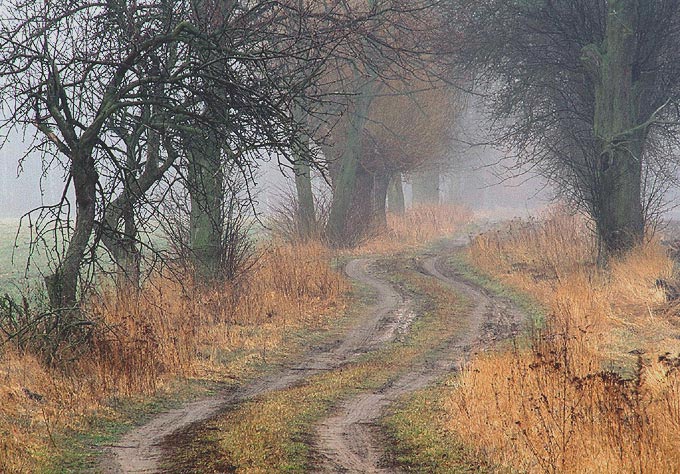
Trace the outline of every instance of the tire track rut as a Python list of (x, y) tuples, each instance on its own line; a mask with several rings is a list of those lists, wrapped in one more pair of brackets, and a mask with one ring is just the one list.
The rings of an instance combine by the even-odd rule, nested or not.
[(480, 350), (498, 340), (510, 337), (516, 334), (524, 318), (507, 299), (495, 297), (482, 288), (468, 281), (458, 274), (446, 272), (442, 263), (443, 257), (430, 257), (423, 262), (423, 270), (431, 276), (443, 282), (470, 301), (473, 306), (465, 315), (468, 321), (467, 329), (446, 342), (422, 362), (390, 384), (376, 391), (359, 395), (343, 403), (333, 416), (324, 420), (317, 426), (314, 449), (320, 462), (317, 470), (324, 473), (394, 473), (399, 471), (393, 466), (384, 466), (382, 462), (385, 453), (376, 424), (387, 406), (403, 395), (422, 389), (447, 373), (458, 368), (474, 350)]
[(364, 353), (377, 349), (395, 337), (410, 324), (410, 316), (407, 310), (408, 302), (389, 284), (371, 273), (370, 267), (374, 260), (365, 258), (350, 261), (344, 270), (351, 279), (369, 286), (377, 293), (377, 299), (365, 317), (339, 340), (326, 349), (317, 349), (307, 354), (303, 362), (297, 366), (279, 371), (272, 375), (255, 381), (243, 387), (229, 390), (214, 396), (189, 403), (179, 408), (159, 414), (147, 423), (131, 431), (121, 438), (118, 443), (108, 449), (99, 471), (107, 473), (153, 473), (159, 471), (165, 442), (169, 438), (197, 423), (205, 421), (217, 415), (222, 411), (239, 403), (269, 392), (288, 388), (319, 372), (339, 368)]

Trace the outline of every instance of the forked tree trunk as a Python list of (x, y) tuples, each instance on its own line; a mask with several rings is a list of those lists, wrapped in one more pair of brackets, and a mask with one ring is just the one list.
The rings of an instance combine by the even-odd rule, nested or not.
[(110, 252), (117, 266), (118, 273), (117, 278), (119, 293), (125, 294), (139, 289), (141, 272), (140, 267), (142, 255), (138, 245), (138, 231), (135, 213), (135, 209), (143, 197), (177, 160), (178, 154), (171, 146), (165, 146), (168, 154), (164, 163), (160, 162), (161, 139), (158, 133), (153, 133), (148, 136), (146, 147), (146, 158), (143, 171), (139, 176), (136, 171), (140, 165), (137, 160), (136, 151), (139, 144), (139, 135), (131, 135), (126, 138), (129, 153), (127, 167), (124, 176), (123, 189), (120, 195), (105, 206), (100, 233), (102, 242)]
[(639, 127), (639, 85), (635, 83), (633, 71), (637, 47), (638, 2), (644, 0), (610, 0), (605, 40), (600, 50), (596, 52), (596, 70), (598, 74), (595, 90), (594, 134), (599, 141), (601, 157), (600, 166), (601, 185), (596, 203), (596, 217), (598, 233), (605, 256), (618, 254), (630, 249), (642, 240), (644, 232), (644, 223), (641, 192), (642, 160), (643, 146), (646, 133), (645, 127)]
[(397, 173), (390, 181), (388, 189), (388, 195), (387, 199), (389, 212), (399, 215), (403, 215), (405, 212), (405, 201), (401, 174)]
[[(137, 244), (137, 237), (138, 231), (135, 218), (134, 207), (141, 196), (137, 196), (133, 189), (134, 183), (136, 182), (133, 170), (136, 165), (134, 158), (131, 154), (128, 158), (128, 168), (124, 175), (123, 189), (121, 195), (106, 207), (102, 221), (102, 229), (101, 234), (102, 242), (108, 250), (112, 257), (117, 268), (117, 288), (120, 294), (125, 294), (139, 289), (140, 279), (140, 268), (141, 256)], [(119, 228), (121, 220), (123, 224), (122, 233)]]
[[(367, 203), (356, 203), (355, 199), (357, 195), (357, 178), (360, 161), (362, 134), (373, 96), (374, 82), (372, 78), (368, 78), (360, 88), (352, 108), (349, 112), (349, 122), (347, 128), (347, 137), (340, 159), (338, 176), (334, 183), (333, 196), (328, 224), (328, 236), (332, 244), (339, 247), (352, 245), (352, 241), (356, 241), (356, 234), (359, 230), (351, 221), (357, 224), (356, 220), (351, 217), (353, 208), (364, 207)], [(368, 203), (369, 209), (372, 203), (369, 199)]]
[(76, 215), (73, 232), (63, 259), (52, 274), (45, 277), (45, 282), (51, 308), (55, 310), (64, 309), (75, 309), (77, 302), (77, 296), (80, 268), (89, 244), (95, 222), (97, 174), (92, 156), (88, 152), (71, 157), (71, 174), (74, 186), (76, 205)]

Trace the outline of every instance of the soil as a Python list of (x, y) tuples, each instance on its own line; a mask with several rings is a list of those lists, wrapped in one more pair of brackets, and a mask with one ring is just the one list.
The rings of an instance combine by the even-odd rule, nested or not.
[(124, 436), (116, 445), (109, 448), (102, 465), (102, 471), (106, 473), (147, 473), (158, 472), (164, 444), (171, 436), (176, 438), (177, 433), (188, 429), (193, 425), (209, 419), (228, 407), (266, 393), (287, 388), (319, 372), (338, 368), (354, 359), (358, 355), (373, 350), (391, 340), (404, 325), (404, 318), (410, 317), (406, 309), (407, 302), (387, 283), (372, 274), (369, 269), (372, 259), (356, 259), (349, 262), (345, 270), (349, 278), (371, 287), (377, 294), (376, 302), (365, 317), (342, 338), (327, 348), (316, 348), (304, 358), (305, 362), (256, 381), (244, 387), (230, 390), (186, 405), (180, 408), (160, 414), (148, 423), (135, 429)]
[(377, 423), (388, 405), (405, 395), (421, 389), (448, 373), (457, 370), (473, 352), (485, 349), (493, 342), (516, 335), (524, 319), (523, 315), (506, 299), (492, 296), (482, 288), (466, 280), (460, 275), (445, 268), (442, 257), (431, 257), (423, 262), (423, 270), (428, 274), (447, 284), (470, 301), (474, 307), (464, 316), (468, 319), (467, 330), (436, 349), (432, 356), (392, 383), (372, 393), (362, 394), (344, 403), (333, 416), (322, 421), (317, 427), (315, 449), (320, 460), (318, 470), (325, 473), (394, 473), (400, 471), (394, 466), (384, 465), (385, 452), (383, 440), (377, 428)]
[[(422, 263), (424, 272), (442, 281), (471, 302), (473, 308), (461, 316), (469, 319), (468, 330), (434, 349), (429, 356), (401, 377), (376, 391), (359, 395), (345, 402), (316, 426), (312, 446), (315, 471), (330, 473), (337, 472), (374, 473), (399, 471), (393, 466), (383, 466), (385, 448), (376, 424), (387, 406), (399, 397), (425, 387), (440, 377), (457, 369), (474, 351), (482, 350), (496, 341), (515, 335), (524, 318), (506, 299), (493, 296), (446, 267), (442, 256), (431, 256)], [(242, 387), (230, 390), (159, 415), (146, 424), (130, 432), (108, 451), (102, 466), (103, 473), (145, 473), (158, 472), (166, 444), (176, 447), (178, 433), (189, 432), (192, 426), (216, 416), (222, 411), (262, 394), (290, 387), (317, 373), (342, 367), (360, 355), (379, 348), (408, 331), (415, 316), (410, 309), (410, 302), (372, 269), (373, 259), (354, 259), (346, 266), (346, 273), (351, 279), (371, 287), (377, 295), (376, 301), (361, 320), (340, 339), (326, 347), (316, 348), (307, 354), (302, 364), (287, 368)]]

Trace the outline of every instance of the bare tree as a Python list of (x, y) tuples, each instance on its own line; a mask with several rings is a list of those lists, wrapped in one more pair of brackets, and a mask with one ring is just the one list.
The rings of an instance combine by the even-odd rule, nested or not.
[[(365, 36), (355, 43), (354, 53), (337, 66), (336, 77), (348, 96), (346, 113), (341, 123), (331, 133), (331, 147), (324, 152), (333, 157), (331, 175), (333, 182), (333, 197), (327, 231), (331, 242), (339, 246), (352, 245), (373, 224), (376, 214), (382, 221), (384, 214), (384, 200), (390, 177), (388, 173), (381, 173), (378, 182), (373, 179), (379, 163), (385, 163), (386, 150), (381, 150), (376, 141), (376, 134), (370, 132), (371, 108), (377, 97), (408, 95), (427, 83), (429, 88), (436, 87), (438, 67), (428, 36), (438, 28), (437, 2), (422, 1), (406, 2), (385, 0), (365, 3), (358, 1), (351, 3), (351, 8), (358, 11), (382, 12), (379, 22), (368, 24)], [(396, 136), (400, 131), (392, 131)]]
[(676, 149), (680, 76), (680, 62), (674, 52), (679, 44), (680, 1), (674, 0), (573, 0), (536, 2), (449, 0), (449, 32), (446, 47), (456, 60), (456, 64), (474, 78), (478, 90), (488, 94), (497, 140), (515, 147), (522, 165), (538, 170), (559, 186), (565, 194), (592, 217), (596, 225), (603, 256), (619, 253), (630, 248), (643, 238), (645, 199), (656, 192), (644, 195), (643, 175), (663, 168), (651, 164), (671, 158), (658, 152)]
[[(163, 179), (180, 180), (204, 195), (221, 194), (221, 190), (204, 186), (207, 177), (219, 184), (220, 177), (194, 164), (209, 161), (214, 171), (225, 163), (247, 181), (252, 179), (252, 169), (263, 156), (272, 155), (291, 162), (291, 144), (297, 140), (291, 115), (293, 100), (317, 74), (333, 34), (310, 53), (310, 41), (300, 40), (324, 31), (310, 30), (283, 31), (279, 25), (291, 17), (308, 16), (313, 26), (314, 15), (298, 2), (230, 2), (178, 0), (113, 1), (104, 3), (87, 0), (36, 3), (28, 0), (14, 0), (3, 6), (0, 28), (0, 99), (4, 116), (2, 127), (6, 132), (21, 126), (36, 137), (33, 149), (61, 161), (69, 177), (62, 201), (46, 211), (55, 217), (54, 225), (65, 228), (65, 252), (46, 281), (52, 308), (72, 308), (76, 305), (80, 271), (87, 255), (94, 257), (101, 240), (120, 264), (135, 274), (137, 263), (135, 215), (144, 207), (154, 213), (153, 201), (147, 203), (148, 195)], [(75, 216), (70, 215), (69, 189), (75, 193)], [(206, 152), (205, 143), (211, 143), (211, 158)], [(191, 145), (209, 137), (200, 147)]]
[[(165, 4), (150, 4), (140, 12), (115, 2), (107, 4), (85, 1), (39, 3), (19, 0), (7, 5), (0, 29), (3, 45), (0, 49), (0, 95), (7, 129), (18, 126), (34, 126), (36, 131), (36, 149), (48, 154), (56, 153), (69, 171), (69, 182), (75, 194), (75, 217), (65, 253), (52, 274), (45, 277), (52, 308), (75, 307), (80, 266), (86, 253), (98, 239), (93, 233), (99, 205), (98, 193), (101, 189), (100, 163), (109, 159), (112, 149), (106, 141), (111, 120), (125, 110), (135, 109), (154, 100), (144, 93), (144, 89), (159, 77), (151, 75), (140, 77), (140, 68), (151, 54), (193, 37), (192, 27), (187, 23), (168, 21), (176, 12), (168, 9)], [(129, 15), (127, 35), (118, 34), (122, 15)], [(57, 208), (64, 209), (67, 192)], [(70, 216), (66, 214), (66, 225), (70, 228)], [(170, 74), (184, 74), (177, 69)], [(167, 76), (170, 82), (178, 77)]]
[[(401, 92), (396, 88), (395, 93), (376, 98), (370, 112), (368, 130), (373, 144), (381, 150), (380, 159), (369, 165), (376, 177), (376, 218), (378, 222), (385, 222), (385, 195), (390, 182), (399, 175), (397, 184), (401, 185), (401, 174), (409, 174), (414, 188), (414, 203), (425, 204), (439, 204), (439, 170), (445, 167), (447, 154), (453, 140), (453, 130), (458, 118), (458, 97), (457, 89), (442, 82), (414, 82), (401, 84)], [(416, 183), (420, 177), (421, 187), (429, 196), (425, 199), (419, 199)], [(398, 200), (399, 189), (393, 199)]]

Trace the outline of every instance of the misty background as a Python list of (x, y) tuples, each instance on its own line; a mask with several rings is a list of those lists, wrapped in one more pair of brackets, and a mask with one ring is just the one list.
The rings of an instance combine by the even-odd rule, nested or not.
[[(443, 203), (463, 204), (475, 210), (505, 218), (526, 215), (536, 211), (550, 202), (552, 195), (542, 178), (531, 174), (522, 174), (512, 168), (512, 159), (489, 146), (472, 146), (468, 140), (480, 139), (469, 134), (469, 129), (465, 134), (466, 140), (451, 144), (450, 155), (443, 160), (451, 168), (441, 173), (440, 194)], [(28, 146), (21, 135), (16, 133), (9, 137), (0, 150), (0, 219), (15, 219), (38, 207), (57, 203), (63, 192), (65, 170), (58, 164), (53, 164), (47, 170), (39, 154), (35, 152), (26, 155)], [(282, 169), (274, 159), (262, 163), (256, 180), (258, 184), (253, 191), (256, 211), (265, 216), (275, 209), (281, 199), (293, 185), (293, 172), (289, 169)], [(407, 205), (411, 204), (411, 187), (407, 176), (404, 182), (404, 189)], [(326, 184), (318, 173), (314, 179), (316, 187), (323, 188)], [(470, 120), (470, 125), (479, 131), (479, 123)]]

